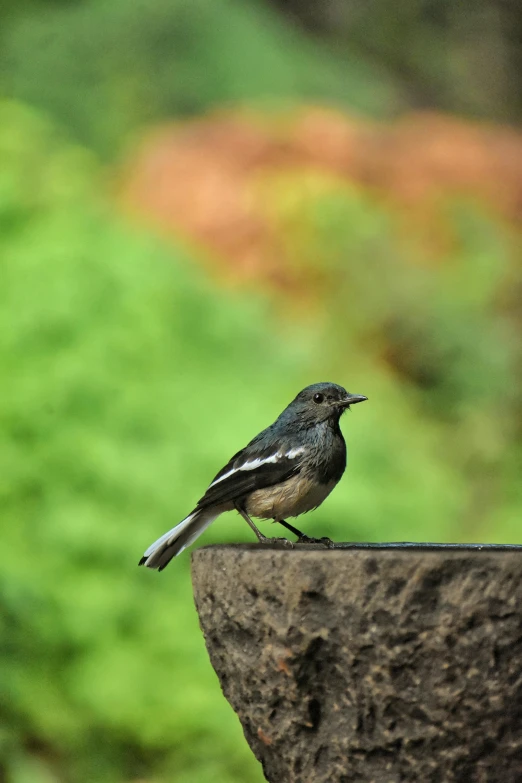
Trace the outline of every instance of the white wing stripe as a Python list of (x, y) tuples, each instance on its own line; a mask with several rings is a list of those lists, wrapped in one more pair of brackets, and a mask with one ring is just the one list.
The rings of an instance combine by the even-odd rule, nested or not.
[(293, 459), (301, 454), (305, 451), (304, 447), (298, 447), (293, 449), (292, 449), (285, 454), (284, 456), (289, 459)]
[(294, 459), (305, 451), (304, 447), (297, 447), (299, 448), (294, 448), (284, 454), (277, 452), (277, 453), (265, 458), (258, 458), (246, 462), (242, 465), (232, 469), (212, 482), (209, 488), (222, 481), (232, 475), (240, 471), (246, 471), (253, 470), (267, 463), (276, 463), (283, 458)]

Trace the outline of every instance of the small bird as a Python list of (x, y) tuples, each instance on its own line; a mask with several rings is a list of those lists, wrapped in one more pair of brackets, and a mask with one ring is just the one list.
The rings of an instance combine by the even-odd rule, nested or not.
[(286, 517), (295, 517), (318, 507), (330, 493), (343, 475), (346, 465), (346, 445), (339, 426), (340, 416), (353, 404), (367, 400), (366, 396), (349, 393), (339, 385), (324, 382), (308, 386), (291, 402), (274, 423), (260, 433), (243, 449), (234, 455), (215, 477), (193, 511), (182, 521), (152, 544), (146, 551), (138, 564), (160, 571), (198, 537), (223, 512), (236, 509), (250, 526), (261, 543), (271, 543), (283, 540), (265, 537), (252, 521), (251, 516), (278, 522), (299, 538), (297, 543), (319, 543), (332, 544), (331, 540), (310, 538), (286, 521)]

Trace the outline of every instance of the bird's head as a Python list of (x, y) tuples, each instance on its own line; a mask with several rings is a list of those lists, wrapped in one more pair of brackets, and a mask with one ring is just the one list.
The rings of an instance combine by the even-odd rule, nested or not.
[(283, 415), (291, 415), (306, 423), (318, 422), (330, 420), (337, 422), (344, 411), (350, 409), (351, 405), (367, 400), (367, 396), (349, 393), (342, 387), (333, 383), (324, 382), (311, 385), (302, 390), (287, 408)]

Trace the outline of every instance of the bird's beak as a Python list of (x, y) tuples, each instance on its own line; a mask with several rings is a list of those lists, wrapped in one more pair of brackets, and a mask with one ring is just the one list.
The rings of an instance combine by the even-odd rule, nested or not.
[(339, 403), (340, 407), (349, 409), (350, 405), (362, 402), (368, 399), (365, 395), (349, 394), (346, 398)]

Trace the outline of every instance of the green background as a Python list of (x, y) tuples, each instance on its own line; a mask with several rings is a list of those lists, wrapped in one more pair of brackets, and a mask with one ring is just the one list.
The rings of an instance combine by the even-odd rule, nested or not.
[[(348, 35), (323, 31), (319, 40), (272, 6), (246, 2), (88, 2), (1, 4), (0, 69), (3, 87), (0, 103), (0, 532), (0, 779), (10, 783), (49, 783), (67, 781), (174, 781), (178, 783), (261, 781), (263, 777), (209, 664), (192, 602), (187, 552), (160, 575), (135, 567), (149, 543), (186, 515), (223, 462), (273, 419), (304, 385), (328, 379), (370, 398), (342, 420), (349, 451), (348, 471), (331, 498), (301, 524), (308, 532), (344, 540), (520, 541), (522, 387), (519, 237), (513, 228), (467, 199), (446, 198), (445, 216), (455, 238), (442, 263), (423, 265), (398, 237), (395, 212), (358, 187), (310, 195), (303, 218), (307, 230), (296, 241), (298, 264), (327, 271), (331, 281), (324, 309), (288, 311), (268, 289), (249, 287), (231, 290), (203, 271), (198, 253), (185, 243), (161, 239), (120, 214), (111, 197), (115, 163), (147, 123), (244, 101), (268, 107), (320, 98), (383, 117), (412, 104), (411, 85), (386, 59), (364, 57)], [(200, 542), (251, 541), (252, 535), (238, 515), (226, 514)], [(458, 108), (504, 118), (506, 111), (482, 98), (471, 108), (454, 98)], [(400, 372), (383, 359), (389, 350), (403, 357)]]

